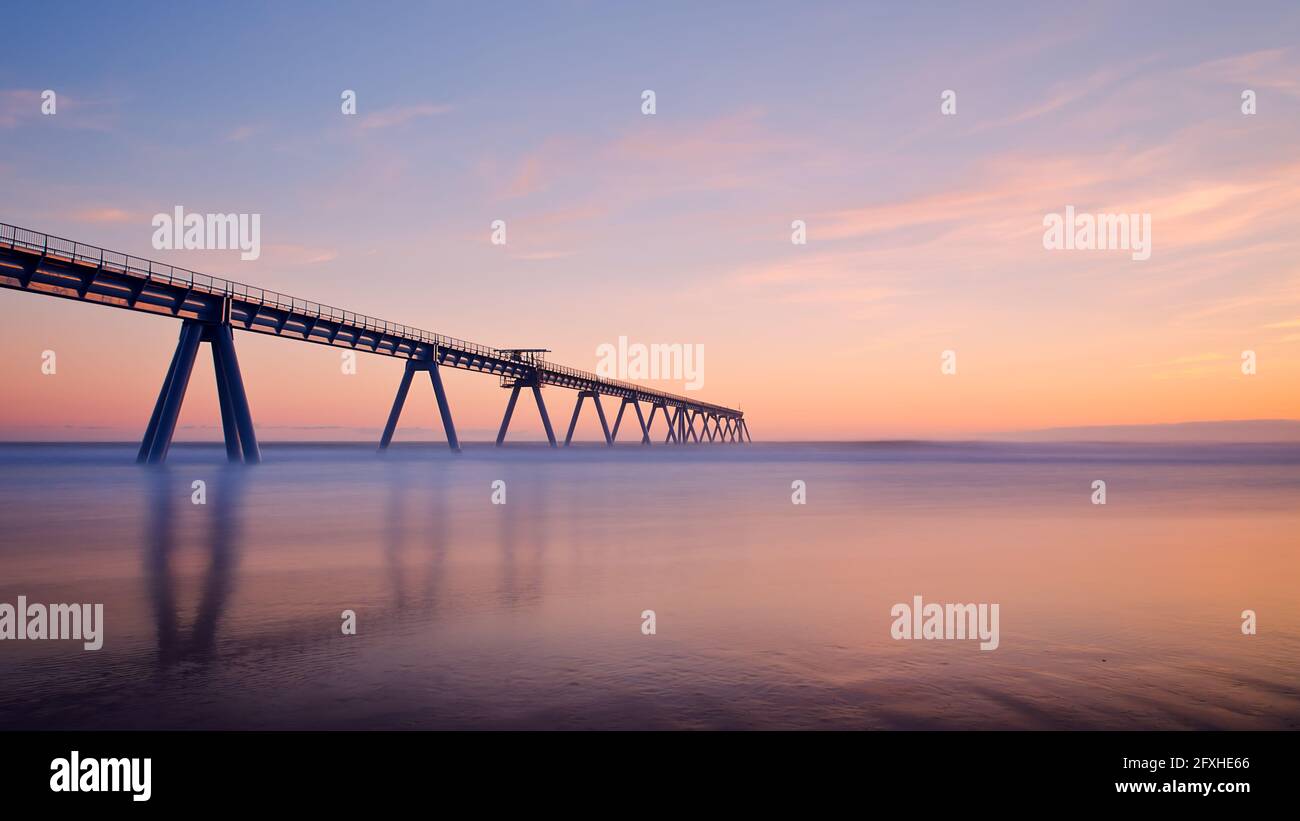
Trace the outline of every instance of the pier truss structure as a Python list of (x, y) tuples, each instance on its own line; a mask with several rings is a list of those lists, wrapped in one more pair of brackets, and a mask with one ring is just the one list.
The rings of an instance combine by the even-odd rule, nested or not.
[[(636, 419), (641, 445), (652, 445), (654, 424), (661, 414), (663, 443), (740, 443), (752, 441), (743, 412), (546, 361), (543, 349), (499, 349), (70, 240), (0, 222), (0, 287), (180, 319), (179, 340), (141, 443), (138, 462), (161, 463), (169, 450), (199, 346), (211, 344), (227, 455), (231, 461), (259, 462), (260, 451), (235, 351), (234, 331), (243, 331), (405, 359), (405, 369), (379, 444), (381, 450), (389, 445), (416, 372), (429, 373), (449, 448), (457, 452), (461, 448), (440, 370), (447, 366), (496, 376), (510, 394), (496, 442), (503, 445), (519, 395), (526, 388), (535, 400), (550, 446), (558, 445), (542, 393), (543, 386), (576, 390), (576, 403), (563, 445), (570, 445), (584, 401), (591, 399), (607, 446), (613, 446), (624, 420)], [(605, 396), (620, 403), (611, 429), (602, 402)]]

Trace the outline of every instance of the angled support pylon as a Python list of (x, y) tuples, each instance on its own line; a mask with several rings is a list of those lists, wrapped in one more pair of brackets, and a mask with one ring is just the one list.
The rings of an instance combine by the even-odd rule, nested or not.
[(678, 418), (679, 410), (676, 408), (670, 408), (665, 405), (664, 412), (668, 429), (664, 442), (667, 443), (677, 441)]
[[(616, 440), (623, 416), (629, 404), (634, 408), (637, 416), (642, 436), (641, 443), (645, 445), (650, 445), (649, 427), (640, 407), (640, 403), (632, 397), (624, 397), (615, 421), (611, 434), (611, 444)], [(651, 421), (653, 420), (654, 408), (652, 408)]]
[(386, 449), (390, 444), (411, 386), (415, 370), (409, 366), (405, 368), (391, 410), (381, 437), (379, 449)]
[(242, 459), (241, 446), (232, 390), (226, 377), (225, 357), (220, 347), (214, 344), (212, 350), (224, 440), (228, 461), (237, 462)]
[(619, 428), (627, 406), (628, 399), (626, 396), (620, 404), (611, 433), (613, 439), (616, 439)]
[(752, 443), (752, 437), (749, 432), (747, 424), (743, 418), (740, 421), (742, 434), (747, 442)]
[(645, 428), (647, 433), (652, 429), (654, 420), (657, 413), (663, 407), (665, 419), (667, 415), (666, 407), (656, 401), (652, 406), (651, 412), (646, 422)]
[(507, 407), (496, 441), (497, 446), (501, 446), (504, 441), (520, 391), (524, 387), (531, 387), (548, 440), (550, 447), (557, 447), (557, 443), (541, 393), (540, 388), (535, 382), (529, 384), (521, 380), (513, 385)]
[(583, 403), (586, 398), (591, 398), (596, 409), (607, 446), (613, 447), (613, 440), (598, 394), (591, 391), (579, 391), (572, 418), (565, 437), (564, 446), (569, 448), (573, 436)]
[[(233, 327), (227, 322), (219, 325), (209, 325), (204, 328), (205, 338), (212, 344), (215, 369), (217, 373), (219, 400), (224, 389), (229, 401), (222, 400), (223, 428), (226, 434), (226, 446), (229, 461), (239, 461), (233, 454), (237, 448), (242, 451), (243, 462), (250, 464), (260, 463), (260, 450), (256, 437), (250, 409), (233, 343)], [(232, 441), (230, 433), (232, 427), (238, 435), (238, 444)], [(228, 419), (226, 415), (227, 407), (234, 419)]]
[(616, 442), (618, 431), (629, 401), (629, 397), (624, 397), (619, 407), (611, 433), (611, 446)]
[(199, 347), (204, 342), (211, 344), (224, 439), (228, 461), (260, 462), (260, 452), (233, 343), (233, 332), (228, 322), (205, 323), (194, 320), (184, 320), (177, 346), (137, 455), (137, 462), (155, 464), (163, 462), (168, 454)]
[(515, 407), (520, 390), (520, 385), (516, 384), (512, 389), (505, 413), (499, 431), (496, 441), (497, 446), (502, 446)]
[(419, 371), (428, 371), (439, 409), (440, 416), (450, 450), (460, 452), (460, 446), (450, 409), (449, 402), (441, 378), (435, 351), (435, 358), (424, 360), (409, 359), (406, 363), (403, 375), (378, 447), (382, 450), (389, 447), (410, 389), (414, 374)]
[(137, 463), (160, 463), (168, 452), (201, 338), (202, 329), (198, 322), (185, 321), (182, 326), (177, 346), (137, 455)]
[(540, 385), (534, 384), (531, 387), (548, 439), (549, 445), (553, 448), (557, 446), (556, 440), (542, 395), (540, 389)]

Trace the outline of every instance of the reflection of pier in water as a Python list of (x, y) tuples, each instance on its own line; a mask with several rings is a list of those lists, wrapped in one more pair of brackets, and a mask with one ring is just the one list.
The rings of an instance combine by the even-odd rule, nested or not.
[[(496, 534), (494, 539), (485, 539), (486, 532), (458, 534), (451, 533), (447, 489), (455, 484), (443, 477), (452, 466), (438, 461), (431, 467), (425, 463), (397, 464), (387, 475), (388, 490), (385, 505), (383, 526), (385, 554), (395, 610), (403, 614), (438, 614), (439, 608), (438, 592), (447, 571), (446, 564), (449, 548), (458, 545), (468, 551), (494, 546), (500, 551), (499, 574), (495, 598), (505, 612), (540, 603), (542, 596), (545, 547), (553, 535), (551, 484), (544, 477), (531, 483), (541, 496), (535, 505), (522, 504), (517, 494), (513, 503), (490, 508)], [(412, 599), (410, 579), (403, 559), (413, 542), (417, 549), (427, 549), (428, 557), (419, 594)], [(526, 550), (531, 559), (520, 566), (520, 550)], [(413, 521), (409, 517), (412, 510), (421, 518)]]
[[(397, 464), (386, 474), (388, 489), (385, 505), (383, 529), (386, 560), (395, 609), (400, 613), (410, 608), (403, 557), (408, 543), (407, 497), (413, 495), (412, 481), (417, 475), (414, 464)], [(420, 593), (416, 599), (418, 612), (432, 614), (437, 612), (439, 582), (444, 572), (448, 535), (445, 492), (446, 484), (436, 477), (430, 488), (425, 488), (419, 497), (421, 508), (427, 511), (431, 524), (430, 537), (428, 541), (429, 554), (425, 569)], [(436, 469), (439, 474), (446, 470), (440, 463)]]
[(179, 545), (176, 536), (176, 508), (185, 484), (169, 469), (163, 468), (151, 476), (148, 495), (146, 571), (157, 628), (159, 662), (164, 668), (186, 661), (206, 662), (212, 656), (219, 622), (233, 588), (239, 549), (238, 534), (243, 486), (242, 478), (228, 467), (223, 467), (205, 491), (211, 503), (208, 526), (204, 534), (209, 557), (197, 611), (187, 637), (183, 636), (171, 560)]
[[(259, 630), (258, 641), (301, 648), (338, 637), (341, 611), (355, 609), (363, 634), (373, 627), (382, 630), (410, 617), (435, 622), (457, 605), (442, 598), (452, 548), (459, 547), (466, 556), (477, 550), (496, 549), (496, 584), (489, 583), (498, 612), (511, 613), (540, 606), (545, 588), (547, 544), (562, 539), (570, 511), (553, 487), (551, 465), (534, 465), (531, 477), (512, 479), (516, 489), (508, 505), (491, 508), (481, 526), (469, 532), (455, 532), (449, 489), (457, 486), (445, 476), (455, 465), (439, 462), (390, 462), (384, 472), (387, 490), (381, 511), (382, 555), (389, 591), (388, 603), (377, 607), (366, 603), (362, 591), (308, 616), (291, 617), (269, 632)], [(146, 490), (145, 576), (157, 634), (157, 661), (162, 670), (190, 663), (207, 665), (218, 655), (217, 638), (239, 580), (241, 560), (260, 528), (256, 516), (267, 514), (267, 508), (249, 510), (245, 499), (256, 476), (222, 464), (195, 475), (164, 466), (148, 474)], [(187, 622), (179, 577), (179, 557), (194, 549), (203, 550), (206, 558), (193, 619)], [(206, 505), (190, 507), (191, 483), (196, 477), (205, 480)], [(417, 565), (404, 561), (414, 550)]]

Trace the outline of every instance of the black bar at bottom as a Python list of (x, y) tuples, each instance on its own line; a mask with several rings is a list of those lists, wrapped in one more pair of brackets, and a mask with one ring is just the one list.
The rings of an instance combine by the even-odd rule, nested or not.
[[(51, 807), (144, 809), (148, 807), (224, 809), (288, 803), (299, 809), (415, 803), (435, 796), (456, 801), (490, 800), (494, 813), (513, 800), (533, 808), (603, 804), (597, 796), (616, 789), (638, 805), (697, 806), (697, 798), (724, 800), (731, 806), (789, 800), (805, 817), (813, 806), (868, 808), (902, 802), (919, 812), (952, 802), (970, 809), (1093, 807), (1200, 808), (1231, 812), (1266, 801), (1278, 807), (1292, 797), (1299, 736), (1294, 733), (1163, 732), (1159, 733), (1059, 732), (700, 733), (691, 735), (662, 733), (188, 732), (17, 732), (0, 734), (0, 796), (9, 808), (15, 798)], [(149, 800), (135, 802), (131, 786), (116, 792), (53, 791), (51, 781), (70, 769), (74, 750), (84, 779), (87, 768), (103, 774), (103, 759), (139, 759), (138, 774), (149, 758)]]

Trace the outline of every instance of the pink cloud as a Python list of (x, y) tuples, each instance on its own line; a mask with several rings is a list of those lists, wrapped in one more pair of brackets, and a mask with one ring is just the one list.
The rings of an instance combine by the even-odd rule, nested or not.
[(33, 90), (8, 89), (0, 91), (0, 128), (12, 128), (27, 120), (35, 119), (40, 116), (40, 92)]
[(93, 223), (121, 223), (136, 220), (146, 221), (146, 217), (115, 207), (102, 207), (79, 210), (69, 215), (70, 219), (80, 222)]
[(694, 123), (656, 122), (654, 117), (643, 117), (636, 125), (613, 139), (601, 140), (585, 138), (551, 137), (520, 160), (508, 182), (500, 187), (502, 199), (520, 198), (552, 189), (557, 180), (577, 177), (598, 181), (590, 196), (608, 205), (671, 192), (736, 190), (758, 184), (766, 177), (777, 158), (800, 150), (801, 142), (773, 135), (763, 128), (761, 111), (749, 110)]
[(332, 249), (292, 244), (271, 244), (264, 247), (262, 256), (269, 264), (288, 265), (304, 265), (328, 262), (337, 258), (338, 252)]
[(1280, 48), (1257, 51), (1214, 60), (1200, 64), (1192, 70), (1193, 74), (1225, 82), (1241, 83), (1244, 88), (1270, 88), (1294, 95), (1300, 94), (1300, 68), (1292, 51)]
[(229, 142), (240, 142), (245, 140), (250, 137), (258, 131), (257, 127), (249, 125), (240, 125), (226, 135), (225, 140)]
[(422, 103), (405, 106), (391, 107), (363, 115), (360, 119), (359, 128), (368, 130), (388, 128), (401, 125), (419, 118), (443, 114), (452, 110), (451, 105), (438, 105), (427, 103)]
[(510, 258), (528, 261), (541, 261), (568, 258), (575, 254), (571, 251), (561, 251), (547, 250), (518, 254), (512, 254)]

